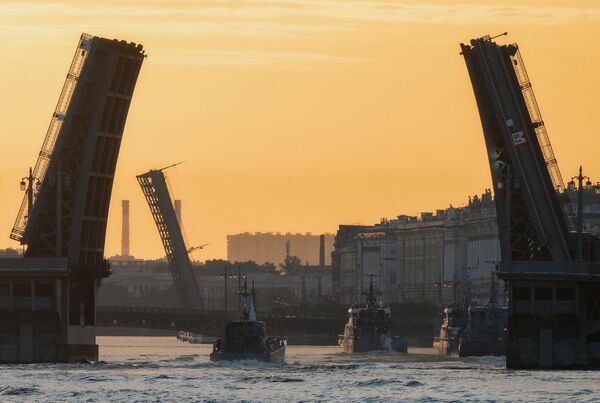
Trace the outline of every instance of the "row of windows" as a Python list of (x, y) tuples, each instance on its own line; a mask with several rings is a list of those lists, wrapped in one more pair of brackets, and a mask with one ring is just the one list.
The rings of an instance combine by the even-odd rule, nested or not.
[[(526, 301), (531, 300), (532, 292), (533, 291), (534, 300), (553, 300), (553, 291), (552, 287), (515, 287), (513, 290), (513, 298), (516, 300)], [(570, 301), (575, 299), (575, 287), (556, 287), (556, 300)]]
[[(54, 283), (48, 283), (36, 282), (34, 285), (36, 297), (50, 297), (54, 296)], [(31, 297), (32, 291), (30, 282), (15, 282), (13, 285), (13, 297)], [(10, 287), (8, 283), (0, 283), (0, 297), (10, 297)]]

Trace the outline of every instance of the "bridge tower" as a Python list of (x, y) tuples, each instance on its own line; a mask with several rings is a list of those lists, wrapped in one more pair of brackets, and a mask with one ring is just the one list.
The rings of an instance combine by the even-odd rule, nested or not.
[(163, 169), (151, 170), (144, 174), (136, 176), (138, 180), (154, 219), (166, 254), (174, 284), (180, 297), (182, 308), (187, 309), (202, 309), (202, 303), (198, 286), (189, 255), (189, 250), (186, 245), (180, 224), (178, 215), (175, 209), (165, 174)]
[[(25, 257), (0, 263), (0, 296), (9, 295), (5, 301), (0, 301), (0, 319), (10, 323), (8, 334), (0, 334), (0, 340), (14, 340), (16, 355), (0, 355), (0, 361), (67, 361), (80, 359), (97, 360), (98, 350), (95, 341), (95, 298), (100, 279), (108, 275), (110, 267), (104, 257), (105, 234), (113, 180), (123, 132), (134, 89), (144, 56), (142, 45), (83, 34), (80, 39), (32, 175), (38, 183), (37, 187), (30, 186), (25, 195), (10, 237), (26, 246)], [(12, 350), (10, 346), (2, 345), (4, 352)], [(8, 293), (1, 292), (5, 286)]]
[[(480, 115), (492, 177), (499, 228), (501, 255), (499, 274), (509, 285), (509, 345), (507, 356), (507, 368), (559, 368), (600, 367), (600, 239), (581, 231), (576, 234), (571, 204), (564, 193), (563, 180), (517, 44), (499, 45), (488, 36), (472, 40), (469, 45), (460, 44), (470, 77)], [(578, 244), (585, 246), (584, 253), (577, 254)]]

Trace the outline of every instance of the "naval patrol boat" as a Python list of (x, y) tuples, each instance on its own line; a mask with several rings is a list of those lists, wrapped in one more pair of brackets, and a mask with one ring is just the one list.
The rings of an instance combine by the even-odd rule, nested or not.
[(338, 335), (338, 343), (342, 348), (343, 352), (348, 353), (366, 352), (376, 350), (391, 350), (399, 352), (407, 352), (407, 341), (400, 337), (392, 335), (391, 328), (391, 310), (380, 306), (377, 302), (376, 293), (373, 280), (374, 275), (370, 275), (370, 281), (369, 290), (367, 296), (367, 303), (365, 307), (352, 307), (348, 309), (348, 321), (345, 326), (343, 335)]
[(437, 353), (441, 355), (450, 355), (457, 354), (459, 350), (460, 340), (466, 327), (467, 316), (464, 308), (455, 306), (450, 306), (443, 309), (443, 320), (440, 329), (439, 336), (434, 338), (433, 346)]
[(279, 337), (267, 337), (265, 323), (256, 319), (256, 314), (254, 304), (254, 289), (252, 293), (247, 292), (247, 282), (244, 275), (244, 290), (238, 292), (242, 300), (242, 312), (240, 320), (229, 322), (225, 327), (223, 337), (216, 340), (213, 344), (213, 351), (210, 355), (210, 361), (229, 361), (252, 360), (277, 364), (284, 364), (286, 345), (286, 339)]
[(492, 306), (488, 305), (484, 306), (471, 305), (468, 310), (468, 317), (467, 326), (459, 342), (458, 353), (459, 357), (472, 356), (483, 356), (487, 355), (498, 356), (506, 355), (507, 347), (507, 337), (508, 307)]
[(467, 323), (459, 342), (458, 355), (462, 357), (467, 356), (483, 356), (487, 355), (498, 356), (506, 355), (508, 344), (507, 332), (508, 322), (508, 308), (497, 305), (497, 293), (495, 279), (495, 274), (493, 271), (491, 279), (490, 299), (486, 305), (470, 305), (467, 312)]
[(444, 318), (440, 330), (439, 337), (434, 338), (433, 346), (437, 353), (442, 355), (475, 356), (484, 356), (488, 355), (499, 356), (506, 354), (507, 342), (508, 308), (497, 305), (497, 294), (494, 273), (493, 271), (491, 281), (490, 299), (486, 305), (479, 305), (472, 302), (462, 307), (448, 307), (444, 309)]

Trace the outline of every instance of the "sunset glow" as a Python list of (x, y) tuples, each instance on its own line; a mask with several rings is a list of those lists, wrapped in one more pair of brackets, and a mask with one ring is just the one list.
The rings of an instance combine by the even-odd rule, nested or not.
[(594, 1), (466, 1), (457, 6), (449, 1), (391, 1), (305, 0), (73, 2), (57, 1), (0, 3), (0, 31), (4, 73), (1, 79), (0, 115), (4, 128), (0, 189), (3, 193), (0, 247), (18, 247), (8, 236), (22, 198), (19, 180), (35, 162), (77, 41), (82, 32), (144, 44), (148, 57), (143, 65), (127, 121), (113, 190), (105, 255), (120, 253), (120, 200), (131, 199), (131, 253), (137, 257), (154, 258), (164, 256), (160, 239), (134, 175), (181, 161), (187, 162), (167, 171), (176, 198), (183, 200), (183, 221), (189, 245), (211, 244), (193, 255), (199, 260), (226, 257), (226, 234), (260, 231), (335, 233), (338, 224), (373, 223), (382, 218), (466, 204), (467, 198), (492, 186), (479, 117), (459, 44), (475, 37), (509, 31), (509, 35), (498, 42), (518, 42), (526, 56), (527, 66), (564, 178), (575, 176), (580, 163), (594, 182), (600, 180), (600, 168), (596, 93), (600, 90), (600, 5)]

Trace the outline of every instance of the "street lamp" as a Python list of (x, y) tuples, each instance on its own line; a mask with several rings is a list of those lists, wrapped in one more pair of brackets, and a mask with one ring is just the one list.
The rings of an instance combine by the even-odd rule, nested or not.
[(472, 300), (471, 289), (471, 281), (472, 279), (474, 266), (467, 264), (466, 267), (466, 276), (463, 293), (465, 301), (464, 301), (467, 306), (471, 305)]
[(35, 180), (36, 186), (36, 190), (40, 187), (40, 182), (38, 178), (36, 178), (33, 174), (32, 168), (30, 167), (28, 176), (22, 178), (20, 184), (20, 190), (25, 191), (28, 199), (28, 216), (29, 216), (32, 208), (33, 200), (33, 186)]
[(572, 178), (573, 182), (576, 178), (578, 181), (577, 214), (577, 262), (583, 262), (583, 180), (586, 179), (590, 181), (589, 177), (583, 175), (582, 170), (582, 166), (580, 166), (579, 171), (579, 175)]
[(491, 264), (493, 268), (492, 270), (491, 277), (490, 294), (489, 299), (489, 303), (493, 306), (495, 306), (497, 302), (497, 292), (495, 280), (495, 276), (497, 275), (498, 269), (498, 262), (495, 258), (490, 260), (486, 260), (486, 263)]

